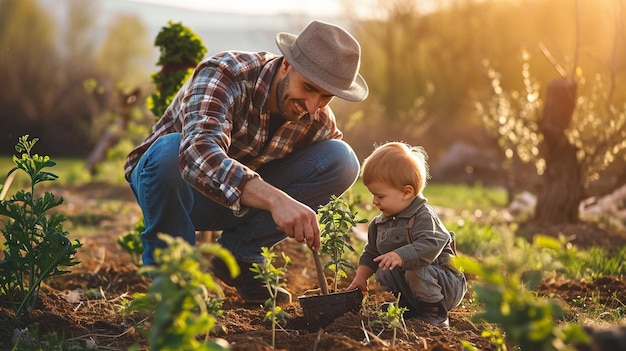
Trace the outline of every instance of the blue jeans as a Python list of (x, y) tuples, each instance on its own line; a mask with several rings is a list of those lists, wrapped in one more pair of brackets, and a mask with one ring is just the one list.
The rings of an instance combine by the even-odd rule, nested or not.
[[(264, 262), (260, 253), (263, 246), (271, 247), (286, 238), (285, 234), (277, 229), (270, 212), (264, 210), (252, 209), (242, 217), (235, 217), (231, 210), (207, 198), (183, 180), (180, 173), (178, 159), (180, 139), (180, 133), (173, 133), (161, 137), (146, 151), (131, 174), (130, 185), (144, 216), (145, 231), (141, 235), (144, 248), (142, 259), (144, 265), (155, 264), (154, 249), (166, 245), (155, 236), (160, 232), (182, 238), (192, 245), (196, 242), (195, 231), (222, 230), (218, 242), (242, 262)], [(318, 207), (327, 203), (332, 195), (339, 196), (354, 184), (359, 173), (359, 163), (355, 154), (348, 144), (340, 140), (327, 140), (295, 152), (282, 159), (272, 161), (262, 166), (257, 171), (264, 180), (316, 211)]]

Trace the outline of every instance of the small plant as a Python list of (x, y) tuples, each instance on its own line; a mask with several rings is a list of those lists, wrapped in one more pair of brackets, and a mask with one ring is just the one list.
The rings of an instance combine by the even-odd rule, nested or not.
[[(216, 325), (216, 317), (222, 314), (221, 306), (224, 296), (220, 286), (207, 271), (210, 265), (208, 257), (218, 255), (235, 275), (239, 275), (239, 268), (229, 251), (214, 243), (193, 247), (181, 238), (175, 238), (165, 235), (158, 235), (167, 244), (167, 248), (155, 250), (158, 266), (148, 266), (141, 268), (140, 272), (155, 277), (146, 294), (138, 293), (134, 295), (134, 299), (125, 307), (128, 313), (145, 310), (153, 311), (153, 320), (148, 336), (150, 349), (167, 351), (172, 350), (225, 350), (218, 342), (208, 340), (209, 334)], [(205, 335), (204, 340), (199, 342), (201, 335)]]
[(275, 343), (276, 325), (280, 322), (286, 321), (290, 316), (277, 305), (277, 301), (278, 291), (283, 289), (281, 280), (286, 273), (288, 263), (290, 262), (290, 257), (282, 253), (284, 263), (284, 267), (276, 268), (273, 264), (276, 259), (276, 254), (266, 247), (262, 247), (262, 255), (265, 259), (263, 264), (254, 263), (250, 270), (258, 274), (254, 278), (264, 281), (270, 295), (270, 298), (265, 302), (264, 307), (267, 311), (263, 321), (270, 321), (272, 328), (272, 332), (271, 347), (275, 348)]
[(344, 200), (333, 195), (327, 204), (320, 207), (317, 212), (321, 235), (321, 245), (320, 252), (330, 255), (330, 261), (324, 264), (324, 268), (330, 269), (334, 274), (334, 283), (333, 290), (337, 292), (340, 279), (348, 277), (345, 268), (353, 270), (355, 269), (348, 261), (343, 258), (346, 249), (355, 252), (354, 248), (350, 245), (350, 235), (352, 227), (359, 223), (366, 223), (366, 219), (356, 220), (356, 213), (352, 212), (348, 203)]
[(404, 322), (403, 315), (407, 308), (405, 307), (398, 307), (400, 296), (399, 294), (395, 303), (390, 303), (386, 304), (386, 310), (381, 310), (377, 311), (377, 315), (378, 319), (370, 322), (371, 325), (379, 324), (383, 324), (387, 328), (393, 329), (392, 347), (395, 347), (395, 343), (397, 335), (397, 329), (406, 330), (406, 326)]
[(138, 267), (142, 267), (142, 261), (141, 257), (144, 249), (140, 234), (145, 230), (145, 226), (143, 220), (139, 220), (135, 225), (134, 230), (122, 236), (117, 239), (117, 243), (122, 247), (122, 249), (130, 254), (132, 263)]
[(57, 180), (58, 176), (43, 169), (56, 165), (49, 157), (30, 153), (38, 138), (31, 139), (26, 135), (19, 138), (15, 148), (22, 157), (12, 156), (15, 167), (10, 170), (8, 176), (17, 171), (24, 171), (30, 177), (30, 191), (21, 190), (7, 200), (0, 201), (0, 215), (9, 217), (1, 231), (5, 241), (2, 245), (4, 257), (0, 262), (0, 295), (6, 296), (15, 312), (15, 318), (30, 315), (38, 298), (39, 289), (43, 280), (51, 276), (64, 274), (70, 272), (61, 268), (77, 265), (79, 261), (74, 260), (76, 249), (83, 245), (78, 241), (72, 242), (67, 237), (68, 233), (62, 229), (67, 218), (60, 214), (47, 214), (48, 211), (58, 206), (63, 202), (63, 198), (57, 199), (51, 192), (45, 192), (42, 197), (35, 197), (35, 186), (41, 182)]

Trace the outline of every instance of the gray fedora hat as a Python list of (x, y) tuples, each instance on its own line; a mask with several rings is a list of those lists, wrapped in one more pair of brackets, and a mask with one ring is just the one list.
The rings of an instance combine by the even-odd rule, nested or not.
[(291, 65), (308, 79), (334, 95), (345, 100), (356, 102), (366, 100), (369, 91), (364, 78), (359, 74), (361, 47), (355, 38), (339, 26), (318, 21), (313, 21), (297, 36), (293, 34), (284, 32), (277, 34), (276, 39), (277, 46)]

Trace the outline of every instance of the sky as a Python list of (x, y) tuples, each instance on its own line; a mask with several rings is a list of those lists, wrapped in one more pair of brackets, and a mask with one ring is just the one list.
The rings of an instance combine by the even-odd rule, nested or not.
[(286, 13), (290, 13), (304, 15), (320, 15), (332, 17), (345, 14), (344, 1), (340, 0), (130, 0), (128, 1), (148, 3), (200, 10), (210, 10), (218, 12), (225, 12), (262, 15)]
[[(103, 32), (121, 14), (134, 14), (147, 26), (149, 38), (154, 38), (168, 21), (181, 22), (201, 37), (208, 48), (208, 55), (227, 50), (260, 51), (276, 52), (275, 37), (276, 33), (285, 31), (297, 34), (313, 19), (326, 21), (348, 27), (352, 16), (346, 13), (345, 5), (353, 1), (359, 1), (359, 7), (368, 2), (376, 2), (380, 0), (98, 0), (102, 12), (99, 19)], [(38, 0), (50, 2), (55, 8), (59, 8), (58, 0)]]
[[(98, 17), (96, 26), (101, 33), (106, 33), (112, 24), (122, 14), (136, 15), (148, 30), (147, 36), (151, 42), (168, 21), (181, 22), (201, 37), (208, 48), (208, 54), (229, 50), (258, 51), (276, 51), (275, 36), (277, 32), (289, 32), (297, 34), (313, 19), (330, 22), (343, 26), (349, 30), (354, 20), (360, 18), (368, 18), (381, 15), (381, 3), (387, 0), (94, 0), (98, 5)], [(43, 4), (63, 22), (69, 12), (69, 0), (37, 0)], [(440, 2), (447, 0), (416, 0), (421, 7), (428, 3)]]
[[(354, 18), (365, 18), (380, 17), (379, 6), (386, 0), (125, 0), (131, 2), (162, 5), (203, 11), (222, 12), (252, 15), (261, 15), (292, 14), (301, 16), (335, 18), (343, 17)], [(426, 12), (432, 11), (439, 6), (444, 6), (450, 0), (417, 0), (415, 3), (419, 10)]]

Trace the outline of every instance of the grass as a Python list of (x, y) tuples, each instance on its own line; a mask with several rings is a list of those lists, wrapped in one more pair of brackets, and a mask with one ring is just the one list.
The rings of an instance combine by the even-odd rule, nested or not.
[[(102, 233), (104, 227), (110, 218), (117, 216), (130, 216), (137, 206), (121, 200), (105, 198), (87, 201), (82, 204), (83, 208), (79, 211), (71, 210), (67, 211), (72, 205), (74, 199), (65, 197), (65, 202), (57, 209), (69, 219), (66, 225), (72, 239), (77, 238), (87, 237)], [(123, 175), (123, 168), (122, 161), (108, 161), (101, 164), (98, 175), (92, 176), (86, 171), (84, 160), (80, 158), (51, 158), (57, 164), (48, 170), (59, 177), (56, 181), (43, 183), (37, 192), (49, 191), (59, 196), (58, 192), (50, 188), (79, 186), (90, 184), (120, 185), (126, 185)], [(15, 176), (8, 189), (5, 200), (18, 191), (30, 187), (30, 180), (24, 172), (14, 172)], [(8, 173), (14, 166), (12, 155), (2, 155), (0, 159), (0, 184), (4, 186)], [(3, 225), (4, 218), (0, 218), (0, 225)]]
[(485, 213), (495, 209), (501, 209), (506, 206), (507, 196), (505, 189), (484, 187), (479, 182), (471, 186), (459, 184), (431, 183), (424, 189), (424, 195), (428, 198), (431, 205), (440, 206), (460, 211), (465, 210), (481, 210)]
[[(428, 200), (428, 204), (470, 214), (475, 214), (478, 212), (487, 213), (505, 208), (507, 200), (507, 195), (505, 189), (484, 187), (479, 183), (472, 186), (461, 184), (437, 183), (432, 183), (427, 185), (424, 191), (424, 195)], [(372, 205), (372, 198), (367, 189), (359, 179), (346, 194), (347, 201), (355, 205), (360, 217), (371, 218), (379, 213), (378, 209)]]
[[(57, 163), (50, 171), (60, 177), (52, 184), (63, 186), (87, 184), (93, 182), (100, 182), (119, 185), (125, 183), (123, 172), (123, 161), (107, 161), (102, 163), (99, 167), (99, 171), (97, 175), (93, 176), (88, 173), (85, 167), (85, 161), (80, 158), (59, 158), (51, 157), (51, 159)], [(12, 155), (0, 155), (0, 180), (4, 184), (7, 174), (14, 166)], [(18, 172), (12, 182), (10, 190), (10, 194), (15, 189), (22, 189), (30, 185), (27, 175)]]

